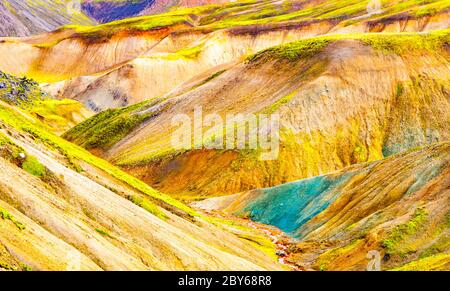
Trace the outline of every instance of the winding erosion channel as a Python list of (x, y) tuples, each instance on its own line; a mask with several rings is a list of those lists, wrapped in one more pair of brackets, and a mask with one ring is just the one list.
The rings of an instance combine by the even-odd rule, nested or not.
[(229, 216), (219, 212), (196, 208), (197, 211), (202, 212), (206, 215), (222, 219), (226, 219), (230, 220), (237, 221), (241, 224), (246, 226), (257, 231), (267, 237), (275, 246), (275, 251), (278, 258), (278, 262), (283, 265), (294, 271), (303, 271), (307, 270), (302, 266), (288, 261), (290, 255), (289, 250), (289, 246), (296, 243), (295, 239), (294, 239), (274, 226), (270, 226), (263, 224), (255, 222), (247, 218), (241, 218), (234, 216)]
[(256, 229), (261, 231), (270, 238), (272, 242), (276, 245), (276, 253), (279, 258), (278, 261), (282, 264), (290, 268), (295, 271), (304, 271), (304, 268), (296, 264), (290, 262), (286, 260), (289, 255), (288, 250), (289, 243), (286, 243), (286, 235), (279, 230), (275, 231), (275, 230), (267, 227), (267, 226), (253, 222), (254, 221), (249, 221), (248, 224), (251, 228)]

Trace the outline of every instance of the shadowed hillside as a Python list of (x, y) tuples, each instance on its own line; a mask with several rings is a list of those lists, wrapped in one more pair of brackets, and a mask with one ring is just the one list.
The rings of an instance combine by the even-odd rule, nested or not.
[(80, 11), (69, 11), (67, 7), (68, 1), (43, 0), (37, 1), (11, 0), (5, 0), (0, 2), (0, 36), (26, 36), (46, 32), (57, 29), (61, 26), (68, 24), (90, 25), (96, 23)]
[(131, 17), (155, 14), (161, 13), (181, 7), (192, 7), (210, 4), (233, 2), (228, 0), (84, 0), (81, 6), (82, 10), (88, 15), (100, 23), (104, 23)]
[(119, 1), (115, 0), (111, 1), (86, 0), (82, 3), (81, 7), (86, 14), (92, 18), (97, 20), (99, 23), (103, 23), (112, 21), (131, 17), (141, 15), (144, 10), (148, 9), (152, 6), (158, 2), (163, 2), (165, 1), (147, 0), (143, 0), (133, 1), (125, 0)]

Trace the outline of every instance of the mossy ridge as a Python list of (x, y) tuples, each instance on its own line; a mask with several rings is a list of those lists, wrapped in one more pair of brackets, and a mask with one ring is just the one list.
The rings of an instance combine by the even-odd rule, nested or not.
[(23, 150), (18, 146), (7, 136), (2, 132), (0, 130), (0, 147), (2, 147), (3, 146), (8, 148), (8, 150), (12, 150), (11, 153), (11, 157), (15, 157), (14, 158), (18, 156), (18, 155)]
[(87, 149), (99, 148), (106, 150), (118, 142), (139, 125), (146, 120), (152, 117), (154, 114), (153, 112), (147, 113), (142, 113), (140, 112), (146, 105), (151, 104), (151, 101), (145, 101), (141, 103), (127, 107), (118, 109), (108, 109), (79, 124), (64, 134), (63, 133), (63, 138), (76, 143), (81, 146)]
[(99, 228), (96, 228), (95, 231), (105, 237), (112, 238), (113, 238), (107, 231)]
[(33, 122), (25, 118), (19, 114), (12, 108), (5, 106), (0, 103), (0, 120), (6, 124), (22, 132), (28, 133), (36, 139), (46, 145), (51, 149), (59, 151), (63, 155), (67, 157), (70, 163), (76, 164), (78, 160), (88, 163), (104, 171), (108, 174), (129, 185), (133, 188), (151, 197), (162, 201), (177, 208), (191, 216), (201, 216), (189, 207), (174, 199), (157, 191), (138, 179), (126, 173), (104, 160), (93, 155), (86, 150), (67, 141), (47, 131), (44, 125), (36, 120)]
[(168, 27), (176, 25), (180, 25), (184, 24), (192, 26), (192, 20), (189, 15), (163, 15), (145, 16), (121, 20), (115, 21), (109, 23), (92, 26), (68, 25), (61, 28), (66, 29), (72, 29), (75, 31), (74, 36), (91, 41), (98, 42), (111, 38), (115, 34), (121, 31), (126, 31), (130, 33), (135, 32), (139, 32)]
[(286, 59), (290, 61), (295, 61), (301, 58), (311, 57), (319, 52), (327, 46), (332, 40), (324, 38), (320, 38), (313, 38), (274, 47), (262, 51), (258, 53), (247, 58), (247, 62), (251, 63), (260, 60), (261, 58), (280, 59)]
[[(379, 14), (372, 15), (367, 14), (367, 6), (369, 1), (347, 0), (331, 1), (324, 1), (313, 6), (307, 5), (293, 5), (288, 0), (281, 3), (270, 3), (262, 1), (249, 6), (238, 6), (232, 7), (225, 5), (218, 9), (211, 11), (208, 15), (201, 17), (200, 25), (214, 29), (220, 29), (238, 26), (249, 26), (251, 25), (309, 21), (313, 20), (330, 21), (344, 21), (344, 26), (361, 23), (370, 20), (378, 20), (382, 21), (385, 18), (401, 14), (416, 18), (433, 15), (446, 10), (449, 6), (448, 1), (422, 0), (410, 0), (399, 3), (392, 1), (383, 1), (382, 9)], [(358, 19), (359, 16), (365, 16)]]
[(0, 218), (2, 218), (4, 220), (8, 220), (12, 222), (19, 230), (23, 230), (26, 228), (24, 224), (20, 222), (6, 210), (0, 207)]
[(175, 53), (176, 54), (183, 58), (188, 59), (193, 59), (199, 56), (199, 54), (202, 52), (203, 46), (202, 44), (191, 47), (187, 47), (180, 50)]
[(206, 84), (220, 76), (227, 71), (225, 70), (221, 70), (211, 75), (202, 81), (198, 84), (197, 84), (190, 89), (191, 90), (193, 90)]
[[(138, 16), (93, 26), (71, 25), (64, 26), (58, 30), (73, 30), (73, 36), (96, 42), (107, 40), (117, 33), (123, 32), (128, 33), (150, 31), (155, 29), (168, 28), (172, 26), (183, 25), (193, 27), (193, 29), (216, 30), (237, 27), (279, 23), (300, 23), (314, 20), (323, 21), (343, 21), (344, 25), (353, 25), (373, 20), (383, 22), (384, 19), (401, 14), (407, 15), (411, 18), (420, 18), (434, 15), (448, 9), (450, 5), (447, 0), (409, 0), (400, 2), (384, 0), (381, 13), (372, 15), (367, 14), (367, 6), (369, 1), (349, 0), (328, 0), (313, 6), (307, 5), (294, 5), (290, 0), (279, 3), (257, 0), (248, 0), (233, 2), (207, 5), (187, 8), (175, 7), (170, 11), (156, 15)], [(57, 44), (57, 41), (53, 43), (36, 44), (35, 46), (47, 49)], [(361, 16), (367, 16), (357, 19)]]
[(440, 30), (427, 33), (404, 33), (390, 34), (386, 33), (378, 34), (370, 34), (362, 35), (361, 39), (365, 44), (369, 45), (376, 50), (386, 53), (392, 53), (403, 56), (403, 55), (420, 52), (437, 52), (444, 50), (446, 46), (450, 43), (450, 29)]
[(25, 160), (22, 165), (22, 169), (33, 175), (37, 177), (42, 178), (46, 175), (47, 171), (45, 166), (40, 163), (34, 156), (27, 156)]
[(427, 33), (380, 33), (346, 34), (322, 36), (315, 37), (281, 45), (270, 48), (257, 53), (247, 58), (247, 63), (252, 63), (262, 59), (286, 59), (290, 61), (296, 61), (302, 58), (309, 58), (321, 52), (330, 44), (340, 40), (355, 40), (360, 41), (378, 51), (389, 54), (392, 53), (399, 55), (403, 55), (418, 52), (437, 52), (443, 50), (450, 42), (450, 29), (435, 31)]
[[(442, 0), (437, 2), (428, 4), (428, 5), (418, 7), (413, 10), (414, 15), (417, 17), (432, 16), (437, 14), (449, 8), (450, 6), (450, 2), (447, 0)], [(426, 1), (429, 2), (434, 2), (432, 1)]]
[[(161, 14), (134, 17), (98, 25), (89, 26), (77, 25), (67, 25), (60, 28), (59, 30), (69, 29), (74, 31), (74, 35), (83, 38), (94, 41), (98, 41), (112, 37), (116, 33), (123, 31), (132, 32), (139, 32), (179, 25), (195, 26), (193, 17), (198, 17), (205, 16), (218, 10), (226, 8), (230, 8), (253, 4), (259, 1), (251, 0), (229, 3), (219, 5), (215, 4), (188, 8), (181, 8)], [(45, 46), (46, 48), (51, 44)]]

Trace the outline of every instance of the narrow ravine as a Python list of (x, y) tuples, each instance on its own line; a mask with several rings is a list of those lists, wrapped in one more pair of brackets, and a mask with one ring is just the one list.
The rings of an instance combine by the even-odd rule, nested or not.
[(290, 262), (288, 259), (290, 255), (289, 250), (289, 245), (294, 244), (295, 240), (282, 231), (275, 227), (255, 222), (247, 218), (243, 218), (232, 216), (227, 215), (221, 212), (214, 211), (196, 208), (197, 211), (201, 212), (207, 216), (235, 221), (247, 226), (252, 229), (254, 229), (268, 237), (272, 243), (276, 246), (276, 254), (278, 258), (278, 262), (283, 265), (288, 267), (294, 271), (305, 271), (306, 269), (302, 266), (295, 263)]
[(267, 235), (276, 246), (276, 255), (279, 257), (278, 262), (290, 268), (295, 271), (306, 271), (303, 267), (297, 264), (288, 261), (289, 254), (288, 249), (289, 243), (286, 243), (286, 239), (288, 238), (286, 234), (279, 230), (275, 231), (272, 227), (268, 227), (262, 224), (256, 223), (250, 220), (248, 223), (248, 226), (254, 229), (262, 231), (266, 235)]

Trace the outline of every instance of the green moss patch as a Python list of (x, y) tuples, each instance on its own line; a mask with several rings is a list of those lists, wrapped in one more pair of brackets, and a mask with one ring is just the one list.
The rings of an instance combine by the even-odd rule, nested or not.
[(113, 237), (106, 231), (102, 229), (98, 228), (96, 228), (95, 231), (103, 236), (111, 238)]
[(418, 207), (410, 219), (405, 223), (397, 226), (391, 231), (387, 238), (382, 241), (382, 245), (386, 250), (387, 254), (397, 254), (404, 255), (403, 250), (399, 247), (403, 241), (404, 241), (409, 237), (417, 233), (421, 227), (422, 227), (428, 216), (427, 210)]
[(81, 123), (70, 130), (63, 135), (64, 138), (77, 144), (82, 146), (87, 149), (100, 148), (106, 150), (118, 142), (144, 121), (152, 117), (154, 113), (142, 113), (138, 111), (150, 102), (145, 100), (145, 102), (124, 108), (118, 109), (111, 109), (104, 111)]
[(0, 154), (6, 159), (20, 167), (24, 170), (33, 175), (37, 177), (42, 178), (46, 175), (46, 170), (45, 166), (40, 163), (35, 157), (27, 154), (26, 151), (17, 145), (12, 141), (7, 136), (0, 132)]
[(23, 230), (26, 228), (25, 225), (20, 222), (13, 216), (7, 211), (4, 209), (0, 207), (0, 218), (2, 218), (4, 220), (9, 220), (14, 223), (14, 224), (19, 230)]
[(273, 47), (258, 53), (248, 58), (248, 62), (254, 62), (264, 57), (274, 58), (279, 59), (287, 59), (291, 61), (297, 60), (301, 58), (311, 57), (319, 52), (328, 45), (331, 41), (330, 39), (320, 38), (313, 38), (311, 39), (294, 42), (284, 45)]
[(40, 178), (44, 177), (46, 173), (46, 169), (44, 165), (43, 165), (33, 156), (27, 156), (25, 160), (22, 165), (22, 169), (35, 176)]
[(393, 53), (399, 55), (405, 55), (417, 52), (436, 52), (440, 51), (450, 43), (450, 30), (435, 31), (428, 33), (416, 33), (394, 34), (368, 34), (360, 38), (362, 41), (377, 50), (386, 53)]
[(128, 197), (129, 200), (138, 206), (141, 207), (150, 213), (164, 220), (168, 220), (168, 217), (159, 207), (152, 203), (147, 199), (140, 197), (136, 196), (135, 196)]

